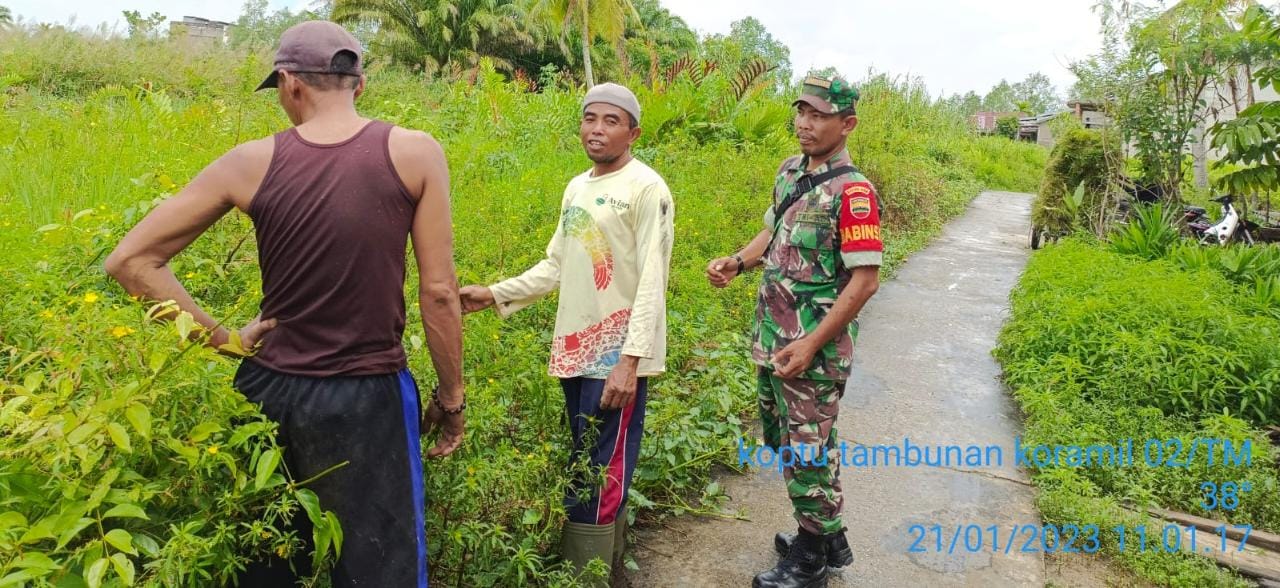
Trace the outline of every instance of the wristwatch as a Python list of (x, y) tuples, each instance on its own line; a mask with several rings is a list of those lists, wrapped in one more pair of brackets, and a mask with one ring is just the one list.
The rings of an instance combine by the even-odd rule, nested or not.
[(732, 255), (733, 259), (737, 261), (737, 274), (742, 274), (745, 269), (745, 265), (744, 261), (739, 254)]

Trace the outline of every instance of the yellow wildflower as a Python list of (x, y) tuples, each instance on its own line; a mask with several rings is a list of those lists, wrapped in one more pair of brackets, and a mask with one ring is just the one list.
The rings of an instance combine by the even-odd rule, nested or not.
[(99, 300), (99, 295), (94, 292), (87, 292), (83, 298), (83, 302), (88, 303), (94, 303)]
[(216, 455), (219, 451), (219, 450), (218, 446), (214, 445), (211, 446), (207, 448), (207, 452), (211, 455)]
[(43, 318), (50, 319), (54, 317), (54, 313), (50, 310), (47, 309), (39, 313), (39, 316)]
[(196, 274), (193, 272), (188, 272), (185, 274), (185, 278), (189, 279), (194, 278)]
[(122, 338), (126, 336), (135, 332), (135, 329), (129, 327), (123, 326), (117, 326), (112, 328), (110, 332), (113, 337), (118, 338)]

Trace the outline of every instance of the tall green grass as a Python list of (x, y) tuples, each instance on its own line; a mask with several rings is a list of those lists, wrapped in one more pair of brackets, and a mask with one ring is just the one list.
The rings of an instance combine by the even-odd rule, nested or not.
[[(1103, 530), (1102, 549), (1156, 584), (1175, 586), (1234, 586), (1242, 583), (1200, 556), (1163, 553), (1163, 549), (1119, 549), (1114, 526), (1162, 528), (1164, 524), (1120, 509), (1122, 502), (1159, 506), (1272, 531), (1280, 530), (1280, 479), (1275, 468), (1276, 451), (1256, 427), (1280, 419), (1280, 406), (1275, 393), (1280, 384), (1280, 319), (1263, 312), (1261, 303), (1234, 287), (1223, 274), (1211, 269), (1187, 271), (1165, 260), (1147, 261), (1112, 252), (1095, 244), (1069, 240), (1035, 254), (1014, 294), (1011, 318), (1004, 328), (996, 353), (1009, 384), (1027, 416), (1023, 443), (1084, 446), (1133, 439), (1137, 453), (1147, 440), (1179, 439), (1189, 448), (1194, 439), (1231, 439), (1238, 447), (1245, 439), (1252, 443), (1251, 466), (1210, 465), (1202, 450), (1189, 467), (1149, 467), (1140, 454), (1134, 467), (1051, 467), (1034, 471), (1041, 511), (1049, 522), (1078, 525), (1096, 524)], [(1202, 482), (1251, 484), (1237, 510), (1203, 510)]]
[[(21, 405), (74, 406), (77, 416), (99, 424), (69, 445), (42, 447), (29, 432), (0, 439), (0, 484), (29, 489), (1, 499), (0, 558), (0, 579), (19, 565), (18, 552), (40, 553), (61, 567), (33, 567), (45, 578), (81, 577), (111, 550), (102, 534), (114, 528), (154, 540), (157, 550), (122, 555), (145, 584), (219, 583), (251, 553), (298, 546), (274, 530), (261, 537), (241, 533), (296, 503), (296, 496), (277, 487), (242, 509), (219, 509), (216, 524), (204, 505), (224, 499), (228, 460), (236, 471), (252, 471), (271, 444), (266, 428), (238, 435), (230, 362), (198, 349), (180, 348), (168, 328), (142, 321), (143, 309), (100, 272), (101, 258), (154, 202), (175, 192), (205, 165), (237, 143), (288, 128), (272, 93), (250, 93), (265, 70), (258, 56), (217, 51), (189, 56), (174, 45), (83, 38), (55, 31), (0, 33), (0, 58), (19, 65), (6, 75), (0, 123), (0, 325), (0, 417), (42, 425), (65, 417)], [(735, 443), (754, 406), (746, 333), (755, 301), (753, 278), (716, 291), (702, 277), (706, 259), (730, 253), (758, 231), (778, 164), (796, 148), (787, 128), (788, 100), (757, 91), (739, 100), (726, 99), (727, 80), (715, 73), (700, 85), (685, 80), (662, 90), (637, 88), (647, 114), (637, 155), (665, 176), (677, 201), (676, 240), (669, 297), (669, 374), (654, 381), (633, 500), (643, 518), (715, 511), (724, 494), (710, 478), (713, 465), (736, 466)], [(566, 444), (558, 386), (544, 372), (555, 305), (551, 299), (504, 322), (487, 313), (466, 318), (466, 379), (470, 401), (467, 445), (452, 458), (427, 463), (429, 546), (433, 576), (448, 585), (570, 584), (552, 556), (561, 520)], [(433, 133), (444, 144), (451, 171), (457, 267), (463, 283), (486, 283), (518, 273), (539, 259), (553, 230), (564, 183), (589, 167), (576, 135), (581, 89), (554, 87), (532, 94), (486, 70), (473, 81), (427, 80), (394, 70), (375, 71), (358, 106), (364, 114)], [(866, 81), (850, 152), (887, 200), (888, 272), (935, 234), (984, 186), (1010, 190), (1037, 183), (1034, 148), (975, 139), (961, 118), (931, 105), (920, 84), (879, 77)], [(242, 215), (232, 214), (172, 262), (178, 275), (212, 314), (236, 325), (254, 316), (260, 289), (250, 225)], [(75, 513), (97, 488), (143, 507), (151, 520), (110, 519), (101, 527), (67, 530), (66, 541), (36, 537), (13, 543), (49, 513)], [(111, 433), (140, 434), (121, 408), (142, 400), (128, 386), (136, 379), (155, 379), (145, 402), (174, 408), (209, 396), (222, 399), (198, 414), (154, 413), (152, 428), (167, 441), (130, 454)], [(434, 379), (413, 307), (406, 338), (412, 368), (424, 384)], [(108, 480), (102, 468), (50, 473), (80, 450), (129, 474)], [(194, 489), (178, 497), (134, 490), (141, 479)], [(220, 428), (197, 440), (184, 433), (192, 418)], [(151, 358), (176, 357), (162, 378), (148, 372)], [(23, 386), (38, 377), (57, 386)], [(1018, 162), (1011, 172), (999, 166), (1007, 157)]]

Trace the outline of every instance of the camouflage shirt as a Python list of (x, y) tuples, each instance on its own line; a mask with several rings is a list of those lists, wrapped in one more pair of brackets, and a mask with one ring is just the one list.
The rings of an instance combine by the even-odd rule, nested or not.
[[(854, 267), (881, 265), (883, 252), (877, 196), (873, 186), (862, 174), (854, 172), (834, 177), (801, 196), (785, 213), (776, 227), (773, 205), (765, 214), (764, 223), (768, 230), (777, 232), (765, 256), (753, 330), (753, 360), (756, 364), (773, 369), (769, 358), (787, 345), (815, 331), (851, 278)], [(829, 342), (815, 356), (813, 362), (798, 378), (817, 380), (846, 380), (849, 376), (857, 324), (852, 321), (845, 331)], [(772, 202), (780, 203), (805, 173), (808, 157), (796, 156), (784, 161), (775, 180)], [(847, 149), (842, 151), (807, 175), (816, 176), (836, 167), (851, 165)]]

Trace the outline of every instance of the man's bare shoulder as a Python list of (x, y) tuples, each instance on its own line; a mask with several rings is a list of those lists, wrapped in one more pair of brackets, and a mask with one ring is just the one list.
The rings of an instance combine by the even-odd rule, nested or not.
[(406, 155), (417, 157), (443, 157), (443, 149), (439, 142), (430, 134), (424, 131), (407, 129), (396, 125), (391, 131), (389, 141), (394, 154), (398, 151), (404, 151)]
[(445, 185), (441, 180), (440, 175), (447, 177), (448, 172), (443, 149), (437, 140), (426, 132), (398, 127), (392, 127), (388, 140), (388, 147), (394, 170), (411, 193), (412, 197), (416, 199), (422, 195), (427, 187), (435, 182)]
[(274, 137), (267, 137), (246, 142), (234, 147), (207, 168), (217, 179), (219, 184), (227, 191), (234, 205), (242, 210), (247, 211), (250, 202), (268, 173), (274, 152)]
[(274, 152), (275, 141), (273, 136), (270, 136), (249, 141), (236, 146), (227, 152), (222, 159), (226, 160), (236, 166), (245, 166), (256, 167), (255, 164), (269, 164)]

